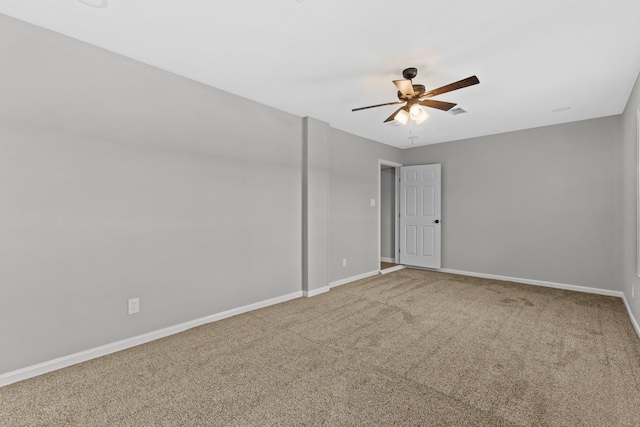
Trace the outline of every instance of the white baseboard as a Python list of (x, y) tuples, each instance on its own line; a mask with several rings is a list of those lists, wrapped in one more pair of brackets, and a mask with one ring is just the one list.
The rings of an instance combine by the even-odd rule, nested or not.
[(380, 257), (380, 261), (383, 262), (395, 263), (396, 262), (395, 258)]
[(629, 305), (625, 294), (624, 296), (624, 293), (622, 298), (626, 309), (632, 324), (639, 338), (640, 338), (640, 326), (637, 320), (634, 316)]
[(56, 370), (130, 348), (155, 340), (169, 336), (199, 326), (283, 302), (302, 297), (302, 290), (293, 293), (222, 312), (144, 334), (73, 354), (9, 372), (0, 375), (0, 387)]
[(381, 274), (387, 274), (396, 271), (406, 268), (404, 265), (398, 265), (396, 266), (381, 270), (380, 271)]
[(450, 269), (440, 269), (438, 270), (431, 270), (447, 273), (484, 278), (499, 280), (553, 288), (568, 290), (587, 293), (609, 296), (618, 297), (622, 299), (631, 322), (638, 337), (640, 338), (640, 325), (637, 319), (635, 318), (624, 293), (620, 291), (615, 291), (604, 289), (579, 286), (560, 283), (526, 279), (472, 272), (462, 271)]
[(308, 291), (302, 291), (303, 296), (306, 297), (311, 297), (325, 293), (330, 291), (330, 286), (326, 286), (319, 288)]
[(375, 270), (367, 273), (365, 273), (347, 278), (336, 281), (330, 283), (329, 286), (331, 288), (346, 284), (355, 281), (374, 276), (379, 274), (379, 270)]
[(622, 298), (624, 296), (623, 292), (604, 289), (587, 287), (551, 282), (536, 280), (510, 277), (488, 274), (463, 271), (448, 269), (439, 269), (440, 272), (491, 279), (503, 281), (508, 281), (532, 285), (568, 290), (587, 293), (618, 297)]
[(303, 295), (306, 297), (311, 297), (330, 291), (331, 288), (346, 284), (355, 281), (374, 276), (381, 272), (377, 270), (347, 278), (332, 282), (328, 286), (308, 291), (303, 291)]
[(509, 281), (526, 284), (527, 284), (574, 291), (602, 295), (616, 297), (620, 297), (623, 301), (629, 317), (637, 335), (640, 339), (640, 325), (634, 316), (628, 303), (626, 296), (623, 292), (597, 288), (593, 288), (559, 283), (535, 280), (509, 277), (479, 273), (475, 273), (449, 269), (440, 269), (441, 272), (492, 279), (505, 281)]

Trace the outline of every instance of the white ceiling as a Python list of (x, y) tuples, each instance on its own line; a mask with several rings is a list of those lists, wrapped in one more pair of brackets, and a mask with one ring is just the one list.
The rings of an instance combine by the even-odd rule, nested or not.
[[(431, 0), (81, 0), (0, 0), (0, 12), (189, 78), (302, 117), (309, 116), (329, 123), (333, 127), (397, 147), (414, 146), (618, 114), (623, 110), (640, 68), (640, 0), (529, 0), (459, 0), (452, 2)], [(401, 79), (404, 67), (418, 67), (418, 75), (413, 81), (432, 89), (476, 74), (482, 83), (433, 98), (460, 104), (469, 113), (457, 116), (429, 108), (430, 119), (413, 127), (382, 123), (395, 109), (395, 105), (351, 113), (352, 108), (398, 100), (392, 79)], [(89, 7), (82, 2), (97, 4), (108, 2), (107, 8)], [(564, 112), (551, 112), (561, 107), (572, 107)], [(410, 132), (419, 139), (408, 139)]]

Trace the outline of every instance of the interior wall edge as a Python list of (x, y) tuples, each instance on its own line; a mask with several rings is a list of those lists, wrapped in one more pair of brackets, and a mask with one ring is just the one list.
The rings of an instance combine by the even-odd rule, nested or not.
[(635, 317), (626, 297), (626, 294), (623, 293), (622, 297), (621, 297), (623, 301), (631, 322), (639, 338), (640, 338), (640, 324), (636, 318)]

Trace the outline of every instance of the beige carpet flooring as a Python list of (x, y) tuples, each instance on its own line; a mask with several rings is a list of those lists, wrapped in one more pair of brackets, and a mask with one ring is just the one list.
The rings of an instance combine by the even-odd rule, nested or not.
[(485, 426), (640, 426), (640, 339), (636, 336), (621, 300), (616, 298), (438, 273), (406, 269), (348, 284), (312, 298), (302, 298), (193, 329), (177, 335), (5, 387), (0, 388), (0, 425), (5, 426), (371, 426)]

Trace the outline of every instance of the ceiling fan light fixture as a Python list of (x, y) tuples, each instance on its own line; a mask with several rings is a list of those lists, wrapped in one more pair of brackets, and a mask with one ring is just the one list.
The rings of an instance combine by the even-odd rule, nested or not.
[(410, 113), (412, 118), (418, 117), (422, 111), (424, 111), (419, 105), (415, 104), (410, 107)]
[(420, 84), (413, 84), (412, 79), (416, 76), (417, 72), (416, 68), (408, 68), (403, 71), (404, 80), (394, 80), (392, 81), (398, 90), (398, 101), (390, 102), (352, 109), (352, 111), (357, 111), (390, 105), (405, 104), (390, 115), (383, 123), (386, 123), (394, 121), (405, 126), (410, 119), (419, 124), (425, 121), (429, 116), (422, 106), (438, 109), (444, 111), (448, 111), (455, 107), (455, 103), (440, 101), (429, 98), (480, 83), (475, 75), (429, 91), (425, 93), (425, 86)]
[(412, 119), (418, 124), (419, 124), (427, 120), (429, 116), (427, 112), (422, 108), (420, 106), (420, 111), (418, 115), (412, 115)]
[(408, 112), (404, 110), (400, 110), (394, 117), (395, 121), (404, 125), (408, 122), (409, 118), (409, 114)]

